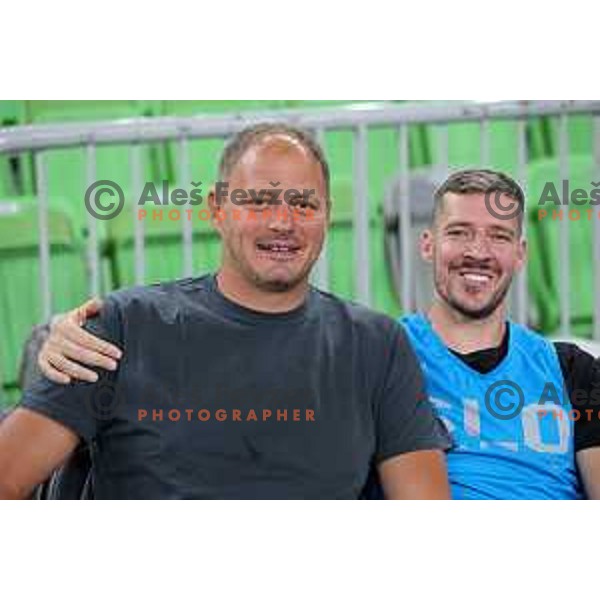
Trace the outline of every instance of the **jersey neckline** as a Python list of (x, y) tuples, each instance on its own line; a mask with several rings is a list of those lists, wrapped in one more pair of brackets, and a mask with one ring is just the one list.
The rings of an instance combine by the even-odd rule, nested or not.
[(434, 345), (437, 350), (438, 354), (442, 354), (450, 358), (455, 364), (459, 365), (461, 369), (465, 370), (471, 374), (475, 374), (483, 378), (493, 379), (499, 370), (505, 366), (513, 354), (515, 338), (512, 324), (508, 319), (505, 323), (507, 329), (505, 335), (508, 335), (508, 349), (506, 355), (497, 363), (493, 369), (483, 374), (466, 362), (449, 348), (435, 330), (432, 324), (425, 314), (419, 313), (415, 315), (420, 321), (422, 326), (428, 330)]

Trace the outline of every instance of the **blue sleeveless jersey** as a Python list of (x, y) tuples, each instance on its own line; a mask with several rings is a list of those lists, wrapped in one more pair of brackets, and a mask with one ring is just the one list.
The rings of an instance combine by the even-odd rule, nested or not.
[(573, 424), (569, 413), (571, 406), (565, 393), (562, 372), (554, 346), (539, 335), (514, 323), (509, 323), (509, 349), (507, 355), (497, 367), (487, 374), (478, 373), (450, 351), (422, 315), (412, 315), (400, 320), (408, 335), (422, 366), (428, 394), (452, 436), (454, 445), (448, 454), (448, 468), (453, 497), (457, 499), (578, 499), (581, 495), (576, 472), (573, 444)]

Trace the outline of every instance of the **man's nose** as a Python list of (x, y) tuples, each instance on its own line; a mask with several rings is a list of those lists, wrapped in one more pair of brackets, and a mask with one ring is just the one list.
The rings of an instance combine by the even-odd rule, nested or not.
[(491, 256), (489, 240), (486, 235), (476, 234), (465, 244), (464, 253), (465, 256), (471, 256), (477, 258), (485, 258)]
[(271, 231), (284, 232), (288, 233), (293, 230), (295, 225), (293, 215), (291, 209), (285, 204), (272, 208), (269, 217), (268, 227)]

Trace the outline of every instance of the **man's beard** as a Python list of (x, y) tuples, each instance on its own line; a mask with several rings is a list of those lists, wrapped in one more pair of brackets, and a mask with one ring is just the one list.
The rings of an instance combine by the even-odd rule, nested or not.
[[(504, 301), (508, 293), (513, 279), (512, 274), (501, 287), (495, 291), (487, 304), (478, 308), (472, 308), (462, 303), (456, 298), (450, 292), (446, 294), (443, 290), (437, 275), (435, 278), (435, 286), (437, 293), (445, 303), (462, 316), (470, 320), (482, 320), (487, 318), (493, 314)], [(466, 267), (474, 265), (462, 265), (457, 268)], [(456, 267), (449, 267), (453, 269)]]
[(265, 279), (256, 274), (255, 273), (253, 278), (256, 285), (261, 290), (270, 292), (279, 293), (287, 292), (300, 284), (302, 277), (295, 278), (287, 280), (273, 280)]
[(307, 265), (295, 275), (288, 278), (273, 278), (261, 274), (256, 270), (247, 262), (238, 262), (239, 268), (243, 269), (252, 280), (256, 288), (266, 292), (279, 293), (287, 292), (303, 284), (307, 279), (312, 265)]

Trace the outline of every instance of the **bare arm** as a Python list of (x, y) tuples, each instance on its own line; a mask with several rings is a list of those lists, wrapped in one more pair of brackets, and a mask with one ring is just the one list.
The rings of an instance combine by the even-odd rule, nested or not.
[(97, 381), (98, 377), (94, 371), (85, 368), (81, 365), (94, 366), (109, 370), (116, 370), (116, 361), (121, 358), (121, 351), (115, 346), (85, 331), (82, 326), (87, 319), (98, 314), (102, 307), (102, 300), (92, 299), (80, 307), (57, 318), (52, 324), (49, 336), (42, 347), (38, 357), (38, 364), (43, 374), (52, 381), (62, 384), (70, 383), (71, 379), (93, 382)]
[(581, 451), (576, 454), (577, 462), (583, 483), (586, 496), (590, 499), (596, 500), (600, 499), (600, 447), (593, 447)]
[(75, 433), (52, 420), (28, 409), (18, 408), (0, 424), (0, 499), (24, 499), (30, 497), (35, 486), (45, 481), (56, 468), (63, 463), (79, 443), (79, 438)]
[(383, 461), (379, 466), (379, 475), (386, 499), (403, 499), (408, 500), (431, 499), (450, 499), (450, 493), (444, 452), (440, 450), (421, 450), (398, 455)]

